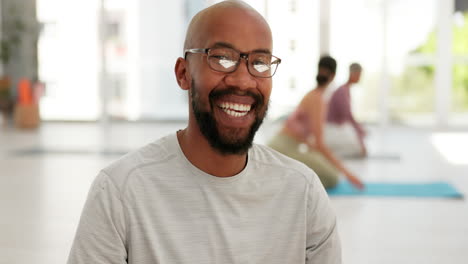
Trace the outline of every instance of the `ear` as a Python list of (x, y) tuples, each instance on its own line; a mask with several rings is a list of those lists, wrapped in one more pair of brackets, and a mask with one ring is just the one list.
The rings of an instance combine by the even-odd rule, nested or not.
[(184, 58), (179, 57), (176, 62), (175, 67), (175, 73), (177, 82), (181, 89), (185, 90), (189, 90), (190, 88), (190, 81), (188, 76), (187, 67), (187, 62)]

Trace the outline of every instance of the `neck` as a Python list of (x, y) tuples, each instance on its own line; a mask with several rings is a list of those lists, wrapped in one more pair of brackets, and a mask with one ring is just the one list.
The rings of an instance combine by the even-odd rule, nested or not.
[(178, 132), (177, 137), (182, 150), (187, 159), (196, 167), (209, 174), (218, 177), (228, 177), (233, 176), (241, 172), (245, 167), (247, 160), (247, 153), (238, 155), (225, 155), (212, 148), (210, 144), (197, 128), (198, 126), (195, 128), (189, 124), (187, 128)]
[(323, 84), (325, 85), (317, 85), (317, 88), (315, 89), (322, 91), (323, 91), (327, 88), (328, 84)]

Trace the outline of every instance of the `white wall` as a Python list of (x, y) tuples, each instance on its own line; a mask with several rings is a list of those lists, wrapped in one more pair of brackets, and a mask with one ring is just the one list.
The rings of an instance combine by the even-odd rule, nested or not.
[(315, 86), (315, 78), (317, 71), (317, 65), (319, 57), (319, 11), (318, 0), (308, 0), (280, 1), (268, 0), (268, 6), (267, 19), (273, 32), (274, 54), (283, 60), (279, 67), (277, 72), (273, 78), (273, 88), (269, 113), (270, 118), (275, 119), (288, 113), (297, 105), (304, 94)]
[(130, 89), (141, 89), (141, 109), (140, 118), (146, 117), (162, 119), (169, 118), (179, 118), (187, 115), (186, 107), (187, 103), (185, 93), (179, 89), (174, 76), (174, 67), (177, 57), (181, 56), (184, 36), (184, 30), (185, 22), (183, 1), (179, 0), (167, 1), (140, 0), (138, 10), (139, 10), (138, 23), (138, 35), (139, 42), (137, 47), (139, 60), (139, 67), (138, 67), (141, 83), (141, 87), (130, 87)]
[(47, 84), (46, 95), (41, 102), (41, 117), (46, 120), (62, 119), (75, 120), (94, 120), (100, 117), (98, 81), (98, 53), (97, 24), (98, 1), (73, 1), (51, 0), (38, 0), (37, 5), (38, 20), (44, 24), (44, 29), (38, 43), (39, 76)]

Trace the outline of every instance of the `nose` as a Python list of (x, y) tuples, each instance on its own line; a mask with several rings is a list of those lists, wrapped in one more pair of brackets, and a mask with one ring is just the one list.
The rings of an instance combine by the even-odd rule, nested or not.
[(233, 72), (226, 75), (225, 79), (226, 85), (236, 87), (240, 89), (247, 89), (256, 88), (256, 84), (257, 84), (256, 78), (249, 73), (248, 68), (248, 61), (244, 58), (242, 58), (239, 63), (239, 65), (237, 69)]

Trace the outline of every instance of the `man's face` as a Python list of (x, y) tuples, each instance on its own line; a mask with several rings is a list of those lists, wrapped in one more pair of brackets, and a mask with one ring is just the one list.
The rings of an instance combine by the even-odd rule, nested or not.
[[(190, 95), (191, 101), (191, 106), (190, 116), (196, 120), (198, 127), (213, 148), (224, 154), (244, 154), (251, 145), (255, 134), (266, 114), (272, 86), (271, 78), (258, 78), (249, 74), (245, 60), (241, 59), (240, 64), (236, 71), (229, 73), (216, 72), (209, 67), (206, 55), (198, 54), (190, 54), (188, 60), (191, 79)], [(207, 27), (207, 36), (201, 47), (192, 48), (209, 48), (227, 45), (243, 53), (248, 53), (255, 50), (267, 50), (271, 52), (272, 47), (271, 40), (271, 34), (268, 28), (256, 18), (240, 10), (234, 10), (214, 17)]]
[[(256, 132), (260, 126), (266, 114), (268, 104), (260, 94), (248, 93), (248, 96), (254, 99), (251, 112), (246, 115), (253, 114), (255, 119), (248, 128), (231, 126), (223, 127), (215, 116), (216, 108), (219, 108), (218, 103), (223, 97), (235, 95), (237, 89), (231, 88), (216, 90), (212, 90), (209, 96), (209, 103), (211, 111), (206, 111), (199, 94), (198, 93), (199, 89), (193, 81), (190, 95), (191, 105), (199, 128), (201, 132), (205, 137), (213, 148), (217, 149), (220, 153), (227, 154), (244, 154), (251, 146)], [(233, 110), (227, 110), (223, 107), (221, 115), (228, 115), (223, 119), (236, 119), (231, 115), (243, 115), (243, 112), (232, 113)]]
[(350, 73), (350, 77), (351, 83), (358, 83), (360, 80), (361, 76), (361, 72), (359, 71), (355, 71)]

